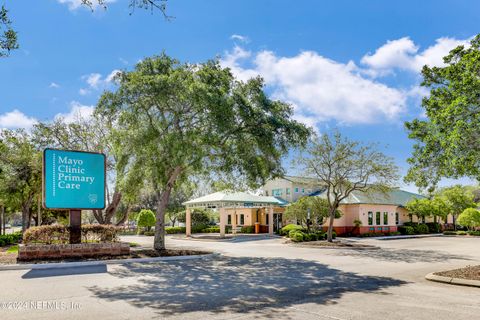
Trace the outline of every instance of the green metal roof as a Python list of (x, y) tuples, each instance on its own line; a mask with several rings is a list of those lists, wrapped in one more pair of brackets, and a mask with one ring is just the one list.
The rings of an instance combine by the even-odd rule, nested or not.
[[(399, 189), (393, 189), (385, 194), (379, 192), (367, 193), (360, 191), (354, 191), (345, 199), (340, 204), (381, 204), (390, 205), (405, 206), (410, 201), (414, 199), (421, 199), (426, 197), (419, 194), (409, 192)], [(318, 196), (326, 197), (326, 192), (324, 192)]]
[(262, 196), (254, 195), (244, 192), (236, 192), (220, 191), (222, 192), (217, 192), (201, 197), (184, 202), (183, 205), (191, 205), (207, 203), (222, 203), (226, 202), (237, 203), (257, 203), (279, 205), (283, 203), (276, 198), (272, 196)]

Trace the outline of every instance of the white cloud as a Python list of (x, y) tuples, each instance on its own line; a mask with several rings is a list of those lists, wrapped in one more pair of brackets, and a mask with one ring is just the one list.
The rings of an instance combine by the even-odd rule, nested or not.
[(372, 54), (365, 55), (361, 60), (362, 63), (378, 73), (375, 75), (384, 75), (393, 72), (394, 69), (407, 70), (415, 72), (419, 72), (424, 65), (435, 66), (444, 66), (443, 57), (447, 55), (449, 51), (460, 45), (468, 45), (468, 40), (461, 40), (445, 37), (440, 38), (436, 40), (435, 44), (421, 51), (419, 46), (414, 43), (408, 36), (400, 39), (389, 41), (378, 49)]
[[(269, 51), (261, 51), (255, 55), (236, 46), (233, 51), (227, 53), (221, 63), (225, 66), (230, 67), (232, 71), (239, 79), (244, 80), (256, 75), (261, 75), (272, 92), (273, 97), (292, 103), (295, 107), (296, 118), (311, 126), (322, 121), (335, 120), (342, 123), (370, 123), (396, 119), (398, 115), (406, 111), (406, 105), (407, 93), (368, 78), (363, 77), (357, 66), (352, 61), (346, 64), (337, 62), (324, 57), (313, 51), (306, 51), (292, 57), (280, 57)], [(240, 61), (250, 62), (253, 66), (252, 68), (242, 68)]]
[(82, 88), (80, 89), (79, 90), (79, 94), (82, 95), (86, 95), (90, 93), (90, 91), (88, 89)]
[(233, 40), (237, 40), (243, 43), (249, 43), (250, 41), (248, 37), (246, 36), (241, 35), (237, 34), (232, 34), (230, 38)]
[(51, 82), (49, 86), (49, 88), (59, 88), (60, 86), (60, 85), (54, 82)]
[(104, 78), (100, 73), (93, 73), (86, 75), (84, 75), (80, 78), (85, 81), (88, 86), (84, 88), (79, 89), (79, 95), (85, 95), (89, 94), (93, 90), (97, 90), (104, 89), (114, 82), (116, 75), (122, 71), (115, 69), (111, 73)]
[(22, 112), (17, 109), (12, 110), (14, 111), (7, 112), (3, 114), (0, 114), (0, 129), (16, 129), (20, 128), (29, 129), (38, 121), (35, 118), (27, 116)]
[(221, 64), (225, 67), (230, 68), (232, 72), (239, 80), (246, 81), (251, 78), (259, 75), (257, 70), (246, 69), (241, 66), (241, 62), (244, 61), (252, 56), (251, 52), (245, 50), (239, 46), (235, 46), (232, 52), (226, 52), (225, 57), (221, 60)]
[[(84, 4), (85, 1), (79, 0), (57, 0), (58, 3), (67, 5), (69, 10), (74, 11), (78, 9), (83, 7), (89, 9), (87, 5)], [(101, 7), (103, 7), (104, 6), (100, 5), (98, 0), (91, 0), (91, 8), (92, 10), (96, 10)], [(104, 3), (107, 4), (116, 2), (116, 0), (104, 0)]]
[(95, 107), (95, 106), (82, 105), (82, 104), (76, 101), (72, 101), (70, 104), (70, 111), (67, 113), (59, 113), (54, 116), (54, 120), (62, 119), (67, 123), (71, 123), (75, 122), (79, 119), (86, 119), (90, 118), (93, 114)]
[(115, 78), (115, 76), (116, 76), (121, 73), (121, 71), (117, 69), (113, 70), (106, 78), (105, 81), (108, 83), (114, 82)]

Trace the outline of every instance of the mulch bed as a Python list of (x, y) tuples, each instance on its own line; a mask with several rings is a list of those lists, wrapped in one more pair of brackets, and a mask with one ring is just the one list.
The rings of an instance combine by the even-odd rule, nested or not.
[(476, 280), (480, 281), (480, 265), (476, 265), (478, 266), (467, 266), (464, 268), (457, 269), (446, 271), (440, 272), (436, 272), (433, 274), (440, 276), (455, 278), (465, 279), (470, 280)]
[(55, 259), (48, 259), (28, 261), (25, 262), (21, 261), (17, 261), (17, 253), (10, 253), (0, 252), (0, 264), (30, 264), (53, 263), (88, 261), (109, 260), (142, 258), (163, 257), (179, 256), (200, 255), (210, 254), (212, 252), (194, 250), (182, 249), (167, 249), (159, 252), (152, 249), (137, 249), (131, 251), (129, 255), (113, 256), (103, 256), (84, 258)]

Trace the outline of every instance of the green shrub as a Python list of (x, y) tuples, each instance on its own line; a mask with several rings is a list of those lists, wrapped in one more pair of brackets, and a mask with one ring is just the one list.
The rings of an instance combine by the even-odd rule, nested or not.
[(414, 227), (410, 226), (407, 226), (403, 225), (405, 226), (400, 226), (398, 227), (398, 231), (403, 235), (414, 235), (415, 233), (415, 231)]
[(207, 224), (195, 224), (197, 225), (192, 225), (191, 230), (192, 233), (202, 233), (204, 229), (208, 228), (209, 227), (211, 226)]
[(395, 232), (391, 232), (387, 235), (394, 236), (401, 235), (401, 233), (397, 231), (393, 231)]
[(289, 236), (289, 232), (293, 230), (300, 230), (300, 232), (303, 228), (301, 226), (294, 224), (289, 224), (280, 229), (280, 235), (285, 236)]
[(305, 233), (303, 234), (304, 240), (305, 241), (314, 241), (316, 240), (316, 236), (314, 234), (310, 233)]
[[(289, 234), (292, 241), (297, 242), (303, 242), (304, 240), (304, 236), (303, 232), (299, 231), (292, 230), (291, 231)], [(293, 233), (291, 232), (293, 231), (294, 231)]]
[(465, 231), (457, 231), (456, 234), (462, 236), (468, 235), (467, 234), (467, 232)]
[(246, 233), (250, 234), (255, 232), (255, 230), (254, 226), (243, 226), (241, 229), (241, 233)]
[(429, 229), (427, 225), (425, 224), (420, 224), (416, 225), (415, 229), (415, 233), (420, 234), (427, 234), (429, 233)]
[(292, 238), (294, 234), (298, 233), (302, 233), (302, 231), (297, 229), (293, 229), (289, 231), (288, 236), (290, 238)]
[[(337, 236), (335, 231), (332, 231), (332, 239), (336, 239), (336, 235)], [(324, 240), (327, 240), (328, 238), (328, 233), (324, 233)]]
[(220, 227), (216, 226), (211, 226), (213, 227), (209, 227), (202, 230), (202, 233), (220, 233)]
[(148, 236), (154, 236), (155, 234), (155, 232), (153, 231), (145, 231), (143, 234), (143, 235)]
[(325, 232), (321, 231), (317, 231), (315, 232), (316, 236), (316, 239), (319, 240), (323, 240), (325, 236)]
[(15, 233), (3, 235), (0, 235), (0, 247), (18, 243), (22, 239), (22, 235), (21, 232), (15, 232)]
[(455, 235), (457, 234), (456, 231), (447, 230), (442, 233), (445, 235)]
[(156, 222), (156, 218), (154, 213), (150, 210), (146, 209), (142, 209), (138, 214), (137, 219), (137, 226), (141, 228), (146, 228), (147, 231), (150, 231), (152, 227), (154, 227)]
[(166, 233), (169, 234), (175, 234), (186, 233), (186, 227), (166, 227), (165, 230)]
[(433, 222), (429, 222), (425, 224), (428, 226), (429, 232), (430, 233), (440, 233), (441, 231), (441, 227), (440, 223)]

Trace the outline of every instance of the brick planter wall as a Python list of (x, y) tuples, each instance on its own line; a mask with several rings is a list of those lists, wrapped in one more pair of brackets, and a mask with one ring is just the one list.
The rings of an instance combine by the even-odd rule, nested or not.
[(19, 245), (18, 261), (19, 260), (54, 259), (90, 257), (101, 256), (109, 256), (128, 255), (130, 252), (130, 247), (128, 243), (123, 243), (120, 242), (116, 243), (92, 243), (70, 244), (38, 245)]

